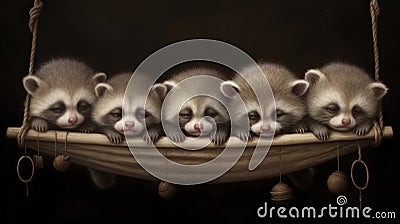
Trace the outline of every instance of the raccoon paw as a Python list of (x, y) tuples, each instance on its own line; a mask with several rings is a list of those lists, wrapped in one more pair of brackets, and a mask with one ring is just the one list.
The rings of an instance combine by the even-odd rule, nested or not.
[(175, 132), (171, 133), (167, 136), (169, 137), (171, 141), (176, 142), (183, 142), (186, 138), (186, 136), (181, 132)]
[(94, 129), (90, 128), (80, 128), (82, 129), (78, 129), (83, 133), (90, 133), (94, 131)]
[(358, 135), (366, 135), (371, 130), (372, 126), (368, 124), (366, 125), (356, 126), (354, 129), (355, 134)]
[(40, 132), (47, 132), (48, 128), (47, 120), (46, 122), (44, 119), (36, 118), (32, 120), (31, 124), (31, 128), (32, 128), (37, 131)]
[(251, 140), (252, 137), (249, 131), (241, 130), (235, 130), (232, 134), (232, 136), (236, 136), (238, 138), (243, 141), (246, 141)]
[(296, 133), (301, 133), (302, 134), (308, 131), (307, 126), (305, 125), (299, 125), (295, 130)]
[(112, 143), (117, 144), (121, 143), (123, 141), (123, 137), (119, 132), (113, 131), (108, 131), (105, 133), (108, 138)]
[(160, 135), (158, 131), (154, 130), (156, 131), (148, 131), (148, 133), (145, 133), (143, 137), (144, 141), (148, 144), (153, 143), (151, 142), (155, 143), (158, 140)]
[(79, 128), (79, 131), (83, 133), (89, 133), (94, 132), (95, 128), (95, 126), (83, 126)]
[(313, 134), (319, 139), (324, 141), (328, 140), (329, 136), (329, 129), (323, 126), (320, 126), (322, 127), (312, 130)]
[(217, 145), (221, 145), (225, 143), (227, 139), (227, 133), (220, 131), (222, 132), (218, 132), (213, 136), (212, 141), (213, 143)]

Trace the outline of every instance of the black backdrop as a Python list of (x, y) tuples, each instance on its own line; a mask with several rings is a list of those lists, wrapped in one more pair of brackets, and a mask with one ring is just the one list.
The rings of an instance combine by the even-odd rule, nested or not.
[[(355, 64), (372, 74), (374, 67), (370, 21), (369, 0), (334, 0), (274, 1), (234, 2), (222, 0), (186, 2), (172, 1), (73, 1), (46, 1), (39, 22), (38, 44), (36, 64), (58, 56), (69, 56), (81, 59), (98, 69), (110, 74), (125, 70), (132, 70), (144, 59), (156, 50), (177, 41), (195, 38), (207, 38), (221, 40), (239, 47), (254, 58), (279, 62), (287, 66), (301, 76), (307, 69), (319, 66), (332, 60), (340, 60)], [(25, 198), (25, 188), (16, 175), (16, 163), (23, 150), (17, 148), (16, 139), (5, 139), (5, 131), (8, 126), (21, 126), (25, 93), (20, 81), (28, 70), (31, 38), (28, 27), (28, 13), (34, 1), (8, 1), (2, 3), (0, 44), (2, 69), (1, 96), (2, 107), (1, 118), (1, 168), (0, 219), (13, 220), (63, 221), (68, 220), (109, 221), (127, 219), (131, 221), (140, 220), (154, 221), (160, 219), (175, 221), (269, 221), (257, 219), (256, 209), (269, 199), (269, 191), (277, 179), (232, 184), (179, 187), (177, 196), (172, 201), (165, 201), (157, 195), (157, 187), (155, 183), (120, 177), (116, 188), (108, 191), (96, 190), (88, 180), (84, 169), (76, 167), (66, 173), (59, 173), (50, 168), (37, 172), (30, 186), (30, 198)], [(380, 1), (381, 13), (379, 24), (379, 42), (381, 61), (381, 78), (390, 90), (383, 100), (385, 125), (391, 125), (394, 129), (394, 139), (385, 141), (379, 148), (365, 150), (364, 158), (370, 168), (371, 182), (364, 194), (364, 203), (375, 210), (396, 211), (399, 217), (398, 188), (394, 181), (398, 178), (397, 135), (399, 125), (398, 112), (394, 107), (398, 101), (398, 53), (400, 49), (400, 13), (395, 1)], [(335, 196), (329, 193), (326, 186), (326, 178), (336, 168), (336, 160), (317, 166), (316, 183), (306, 191), (296, 191), (296, 197), (291, 205), (324, 206), (335, 203)], [(349, 205), (357, 206), (358, 194), (352, 185), (348, 193)], [(347, 172), (356, 155), (352, 154), (342, 158), (342, 169)]]

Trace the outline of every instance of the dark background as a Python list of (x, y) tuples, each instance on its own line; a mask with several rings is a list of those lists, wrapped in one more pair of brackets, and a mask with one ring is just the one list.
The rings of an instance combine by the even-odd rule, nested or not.
[[(333, 60), (345, 61), (362, 67), (372, 75), (374, 70), (369, 0), (355, 0), (253, 1), (239, 2), (219, 0), (215, 1), (140, 1), (61, 1), (46, 1), (39, 22), (37, 64), (58, 56), (68, 56), (78, 58), (109, 74), (132, 69), (153, 52), (171, 43), (192, 38), (207, 38), (219, 40), (232, 44), (243, 50), (255, 59), (263, 59), (282, 63), (295, 72), (301, 77), (307, 69), (317, 67)], [(130, 222), (140, 220), (154, 221), (158, 220), (200, 222), (212, 222), (217, 220), (226, 222), (269, 221), (258, 219), (256, 215), (257, 208), (267, 201), (273, 205), (269, 198), (269, 191), (278, 179), (219, 185), (205, 185), (185, 187), (179, 186), (177, 196), (171, 201), (162, 200), (157, 193), (157, 183), (119, 177), (115, 188), (108, 191), (96, 190), (87, 178), (85, 169), (77, 166), (65, 173), (56, 172), (50, 167), (37, 172), (30, 186), (30, 196), (25, 198), (25, 185), (19, 181), (16, 172), (16, 164), (23, 151), (18, 148), (16, 139), (5, 139), (6, 127), (22, 125), (24, 99), (26, 95), (21, 80), (28, 72), (31, 37), (28, 27), (29, 11), (34, 1), (20, 1), (8, 0), (2, 2), (2, 11), (0, 15), (1, 33), (0, 42), (2, 71), (1, 94), (2, 109), (1, 116), (1, 163), (0, 220), (16, 221), (33, 220), (54, 222), (83, 220), (101, 222), (119, 221), (126, 219)], [(394, 127), (394, 138), (386, 141), (378, 148), (365, 149), (363, 157), (370, 169), (370, 184), (363, 194), (364, 204), (378, 211), (396, 211), (399, 217), (399, 187), (395, 182), (399, 175), (398, 149), (399, 111), (395, 109), (399, 99), (398, 53), (400, 49), (400, 15), (397, 1), (380, 1), (381, 13), (379, 24), (379, 44), (381, 64), (381, 79), (390, 89), (383, 101), (385, 125)], [(302, 191), (295, 188), (296, 196), (291, 205), (318, 206), (336, 205), (335, 198), (326, 188), (326, 179), (336, 168), (336, 160), (316, 166), (316, 181), (310, 189)], [(348, 174), (352, 161), (358, 157), (355, 153), (341, 158), (341, 167)], [(358, 191), (351, 185), (347, 195), (348, 205), (357, 206)]]

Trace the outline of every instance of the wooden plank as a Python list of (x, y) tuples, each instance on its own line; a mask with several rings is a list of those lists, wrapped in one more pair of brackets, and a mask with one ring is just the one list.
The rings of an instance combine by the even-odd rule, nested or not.
[[(313, 134), (308, 132), (303, 134), (296, 134), (298, 133), (280, 135), (275, 137), (272, 143), (273, 146), (278, 146), (297, 145), (315, 143), (325, 143), (322, 141), (317, 139)], [(105, 135), (96, 133), (88, 133), (68, 132), (68, 138), (68, 143), (84, 144), (97, 145), (116, 146), (115, 144), (109, 142), (109, 141)], [(64, 142), (67, 135), (67, 132), (63, 131), (55, 131), (51, 130), (44, 133), (39, 133), (33, 130), (29, 130), (26, 136), (26, 140), (35, 140), (54, 142), (57, 134), (57, 142)], [(365, 136), (358, 136), (351, 132), (344, 132), (332, 131), (329, 140), (325, 142), (349, 141), (369, 139), (374, 139), (374, 132), (373, 130)], [(162, 137), (156, 144), (157, 147), (166, 148), (177, 148), (167, 137)], [(6, 134), (8, 138), (16, 138), (19, 132), (20, 128), (14, 127), (9, 127)], [(184, 142), (182, 144), (183, 147), (194, 147), (196, 143), (200, 146), (209, 140), (205, 139), (198, 139), (189, 144)], [(383, 130), (383, 138), (393, 138), (393, 131), (391, 126), (385, 126)], [(134, 139), (131, 143), (138, 147), (149, 147), (142, 139)], [(235, 137), (231, 137), (229, 140), (234, 145), (241, 145), (242, 144), (239, 139)], [(255, 138), (247, 144), (247, 147), (256, 147), (258, 138)], [(210, 145), (214, 148), (222, 148), (225, 146), (217, 146), (211, 143)], [(259, 146), (267, 145), (264, 141), (260, 141)], [(126, 142), (118, 144), (118, 146), (127, 146)]]

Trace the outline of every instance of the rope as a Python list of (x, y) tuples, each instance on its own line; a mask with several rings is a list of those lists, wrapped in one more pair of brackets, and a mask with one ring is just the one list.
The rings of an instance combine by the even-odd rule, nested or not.
[[(353, 162), (351, 168), (351, 179), (353, 183), (353, 184), (359, 191), (359, 205), (360, 211), (362, 208), (362, 191), (366, 189), (369, 183), (369, 172), (367, 164), (362, 160), (362, 156), (361, 147), (362, 146), (358, 145), (358, 159)], [(363, 186), (359, 186), (356, 182), (353, 174), (354, 172), (354, 168), (357, 163), (360, 163), (364, 167), (366, 175), (366, 180), (364, 185)]]
[[(38, 26), (38, 22), (41, 10), (42, 10), (43, 6), (43, 4), (41, 0), (35, 0), (34, 5), (31, 9), (29, 13), (30, 14), (29, 27), (30, 31), (32, 34), (32, 39), (30, 59), (29, 67), (29, 71), (28, 75), (30, 76), (33, 75), (33, 71), (36, 52), (36, 45)], [(25, 106), (22, 126), (18, 134), (17, 139), (19, 147), (21, 147), (24, 145), (25, 137), (27, 133), (27, 132), (30, 128), (30, 126), (28, 122), (30, 113), (30, 107), (31, 95), (27, 94), (25, 102)]]
[[(370, 9), (372, 25), (373, 48), (374, 52), (375, 77), (375, 81), (380, 81), (379, 67), (379, 60), (378, 39), (378, 18), (380, 13), (380, 9), (378, 4), (378, 0), (371, 0), (370, 3)], [(383, 136), (383, 119), (382, 104), (381, 99), (378, 105), (377, 115), (377, 119), (374, 123), (375, 137), (375, 142), (376, 144), (380, 144), (382, 140)]]

